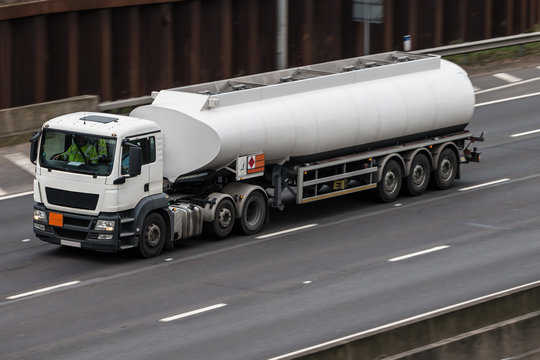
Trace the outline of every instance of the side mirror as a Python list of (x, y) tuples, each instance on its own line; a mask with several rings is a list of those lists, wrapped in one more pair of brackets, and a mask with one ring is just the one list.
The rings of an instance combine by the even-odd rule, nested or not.
[(30, 151), (29, 158), (30, 156), (30, 161), (35, 165), (36, 163), (39, 144), (38, 142), (42, 132), (38, 131), (33, 133), (33, 135), (29, 141), (30, 142), (31, 142)]
[(137, 176), (141, 174), (142, 158), (142, 150), (140, 147), (136, 146), (130, 146), (129, 155), (129, 177), (133, 177)]

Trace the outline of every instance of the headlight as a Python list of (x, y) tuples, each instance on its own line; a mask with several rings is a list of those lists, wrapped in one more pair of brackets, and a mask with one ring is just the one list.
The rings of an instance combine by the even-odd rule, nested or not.
[(46, 212), (41, 210), (34, 210), (34, 212), (33, 217), (35, 221), (38, 221), (47, 222), (47, 219)]
[(115, 221), (113, 220), (99, 220), (96, 222), (95, 229), (93, 230), (108, 231), (114, 231), (115, 225)]

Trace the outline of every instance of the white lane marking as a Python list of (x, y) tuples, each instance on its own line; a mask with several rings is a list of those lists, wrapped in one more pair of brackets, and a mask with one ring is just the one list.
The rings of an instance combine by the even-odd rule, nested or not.
[(0, 200), (1, 198), (1, 197), (7, 194), (7, 192), (1, 188), (0, 189)]
[(458, 191), (466, 191), (488, 186), (504, 182), (511, 180), (510, 178), (504, 178), (502, 179), (496, 180), (480, 184), (468, 187), (458, 189)]
[(33, 194), (33, 191), (28, 191), (23, 193), (13, 194), (4, 196), (0, 196), (0, 201), (2, 200), (6, 200), (14, 198), (28, 195)]
[(540, 77), (535, 77), (537, 78), (533, 78), (521, 81), (503, 85), (483, 90), (474, 91), (476, 95), (480, 94), (490, 92), (507, 88), (525, 84), (531, 82), (537, 81), (540, 80)]
[(301, 284), (310, 284), (313, 282), (310, 280), (306, 280), (308, 281), (305, 281)]
[(7, 159), (11, 162), (24, 170), (28, 172), (33, 176), (35, 175), (35, 165), (31, 163), (28, 157), (22, 153), (18, 152), (19, 153), (8, 154), (4, 156)]
[(474, 92), (477, 92), (481, 90), (481, 89), (473, 85), (473, 88)]
[(388, 261), (390, 262), (394, 262), (402, 260), (407, 259), (421, 255), (442, 250), (450, 247), (446, 245), (441, 245), (443, 246), (438, 246), (433, 248), (405, 255), (389, 259)]
[(319, 225), (317, 224), (310, 224), (306, 225), (277, 232), (259, 236), (256, 237), (256, 239), (263, 239), (288, 233), (305, 229), (313, 227)]
[(161, 322), (168, 322), (176, 320), (190, 316), (209, 311), (226, 306), (227, 306), (227, 304), (221, 303), (222, 304), (218, 304), (210, 306), (200, 309), (180, 314), (165, 318), (158, 320)]
[(540, 66), (535, 67), (540, 70)]
[(494, 74), (493, 76), (504, 81), (511, 83), (517, 82), (522, 80), (521, 78), (511, 75), (507, 73), (496, 73), (498, 74)]
[(24, 242), (29, 242), (32, 240), (30, 239), (24, 239), (20, 241)]
[(66, 287), (74, 285), (80, 283), (80, 281), (76, 280), (78, 281), (73, 281), (48, 287), (31, 291), (7, 297), (6, 298), (6, 299), (11, 300), (17, 299), (19, 298), (37, 294), (46, 292), (57, 289), (62, 287)]
[(490, 294), (456, 304), (441, 308), (417, 315), (391, 323), (343, 337), (309, 347), (286, 354), (268, 359), (269, 360), (280, 360), (293, 357), (302, 354), (306, 354), (311, 351), (324, 348), (328, 348), (353, 339), (363, 337), (374, 334), (383, 330), (390, 329), (403, 324), (409, 323), (422, 318), (435, 316), (452, 310), (461, 308), (465, 306), (489, 299), (500, 297), (507, 294), (512, 293), (525, 288), (528, 288), (540, 285), (540, 280), (534, 282), (498, 292)]
[(483, 224), (467, 222), (463, 224), (467, 225), (477, 227), (494, 230), (508, 230), (508, 228), (495, 226)]
[(540, 132), (540, 129), (536, 129), (536, 130), (527, 131), (527, 132), (518, 133), (510, 135), (510, 137), (518, 137), (523, 136)]
[(486, 102), (474, 105), (476, 106), (474, 107), (479, 107), (493, 104), (505, 102), (514, 100), (526, 98), (540, 95), (540, 92), (536, 92), (538, 93), (533, 93), (519, 96), (491, 101)]

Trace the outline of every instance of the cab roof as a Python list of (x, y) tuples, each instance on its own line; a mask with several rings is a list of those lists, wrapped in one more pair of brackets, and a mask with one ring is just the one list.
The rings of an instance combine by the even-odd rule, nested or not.
[(151, 121), (133, 117), (127, 116), (93, 112), (76, 112), (57, 117), (45, 122), (44, 127), (53, 129), (81, 133), (93, 134), (99, 136), (123, 138), (160, 131), (159, 125)]

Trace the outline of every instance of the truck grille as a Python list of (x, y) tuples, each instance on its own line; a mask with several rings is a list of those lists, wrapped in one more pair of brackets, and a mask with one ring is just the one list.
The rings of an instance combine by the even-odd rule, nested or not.
[(47, 198), (49, 203), (56, 205), (69, 207), (74, 208), (91, 210), (95, 210), (100, 195), (85, 193), (68, 191), (62, 190), (46, 187), (45, 189)]
[(55, 227), (53, 227), (55, 234), (59, 237), (68, 239), (85, 240), (88, 234), (87, 232), (73, 230)]

